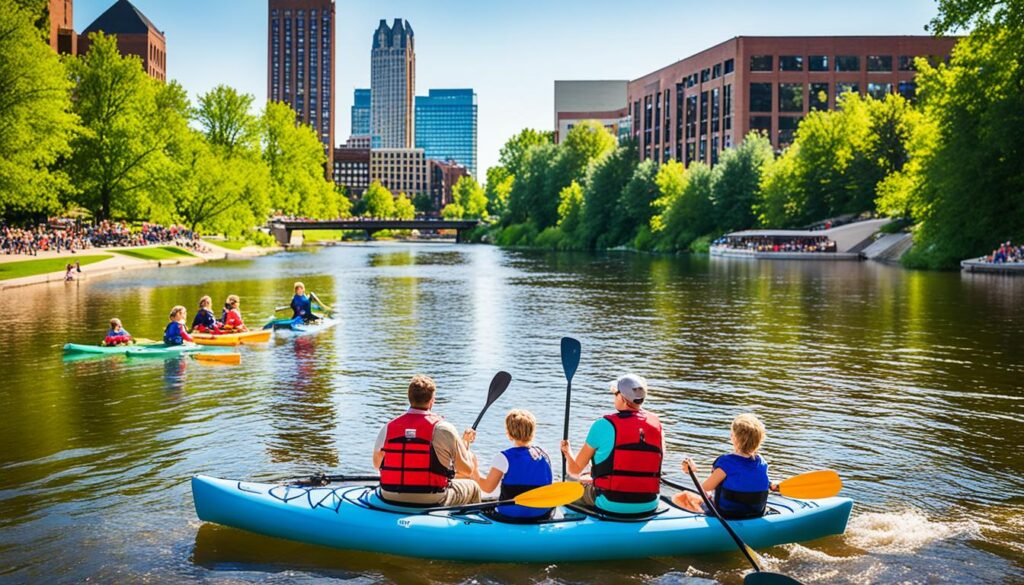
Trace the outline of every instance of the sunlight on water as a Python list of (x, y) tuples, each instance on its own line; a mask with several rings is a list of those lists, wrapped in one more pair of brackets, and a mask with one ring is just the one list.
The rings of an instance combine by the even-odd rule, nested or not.
[(906, 510), (901, 512), (867, 513), (854, 516), (847, 525), (846, 542), (870, 553), (910, 553), (936, 541), (964, 537), (976, 537), (979, 533), (979, 524), (973, 520), (951, 521), (930, 520), (925, 514), (916, 510)]

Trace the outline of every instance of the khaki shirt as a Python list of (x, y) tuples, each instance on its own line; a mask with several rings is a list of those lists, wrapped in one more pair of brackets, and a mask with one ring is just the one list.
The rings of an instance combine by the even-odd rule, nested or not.
[[(456, 428), (451, 423), (442, 420), (434, 428), (431, 445), (440, 462), (447, 467), (454, 469), (456, 458), (470, 459), (472, 456), (458, 434)], [(381, 489), (381, 495), (389, 501), (419, 504), (437, 504), (445, 502), (447, 497), (446, 492), (432, 493), (398, 493)], [(374, 447), (375, 452), (382, 450), (386, 439), (387, 429), (386, 423), (378, 433)], [(406, 413), (426, 414), (430, 411), (411, 408)]]

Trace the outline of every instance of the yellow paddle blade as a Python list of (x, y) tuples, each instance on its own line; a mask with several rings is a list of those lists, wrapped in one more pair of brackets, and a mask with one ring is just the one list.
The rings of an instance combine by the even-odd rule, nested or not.
[(585, 491), (581, 483), (575, 482), (557, 482), (552, 484), (533, 489), (523, 493), (514, 498), (515, 504), (533, 508), (549, 508), (569, 504), (579, 499)]
[(240, 344), (241, 340), (236, 337), (231, 337), (219, 338), (215, 336), (206, 336), (200, 337), (199, 334), (193, 334), (194, 342), (199, 345), (214, 346), (235, 346)]
[(241, 360), (241, 355), (237, 353), (194, 353), (196, 354), (191, 354), (193, 358), (200, 361), (235, 365), (239, 365)]
[(798, 475), (783, 481), (779, 486), (780, 493), (784, 496), (799, 499), (818, 499), (836, 496), (842, 488), (842, 482), (837, 472), (830, 470), (819, 470)]

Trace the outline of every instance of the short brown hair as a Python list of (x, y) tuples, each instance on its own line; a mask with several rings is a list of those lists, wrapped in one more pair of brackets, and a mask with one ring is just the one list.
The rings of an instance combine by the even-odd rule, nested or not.
[(526, 410), (518, 409), (513, 409), (506, 414), (505, 422), (507, 433), (513, 440), (527, 443), (533, 441), (536, 425), (536, 418), (532, 413)]
[(427, 406), (433, 397), (436, 391), (436, 384), (431, 378), (425, 375), (415, 375), (410, 382), (408, 390), (408, 396), (409, 402), (412, 407), (418, 408)]
[(119, 318), (113, 318), (111, 319), (110, 320), (110, 326), (113, 328), (122, 326), (122, 323)]
[(735, 418), (732, 424), (731, 429), (736, 441), (736, 446), (742, 454), (750, 455), (754, 455), (757, 451), (765, 438), (765, 427), (754, 414), (746, 413), (740, 415)]
[(174, 306), (171, 310), (169, 315), (169, 319), (173, 321), (180, 315), (184, 315), (186, 312), (186, 308), (183, 306), (177, 305), (179, 306)]

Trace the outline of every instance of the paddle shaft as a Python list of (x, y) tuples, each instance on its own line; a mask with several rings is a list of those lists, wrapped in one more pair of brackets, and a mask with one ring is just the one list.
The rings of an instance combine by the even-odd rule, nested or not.
[[(761, 568), (747, 549), (748, 547), (722, 516), (704, 491), (697, 477), (691, 469), (686, 469), (694, 483), (700, 496), (708, 508), (720, 522), (735, 542), (740, 550), (757, 572), (762, 572)], [(671, 483), (665, 482), (670, 486), (675, 487)]]
[(333, 482), (351, 482), (374, 481), (379, 481), (379, 475), (332, 475), (320, 474), (299, 478), (290, 478), (284, 481), (287, 483), (294, 483), (300, 485), (326, 485)]
[[(571, 378), (567, 378), (567, 384), (563, 430), (563, 440), (568, 440), (569, 419), (571, 396)], [(561, 472), (562, 481), (565, 481), (567, 464), (565, 453), (562, 453), (562, 467)]]
[[(563, 337), (561, 341), (561, 357), (563, 368), (567, 383), (563, 428), (563, 441), (568, 440), (569, 420), (571, 396), (571, 382), (579, 363), (580, 355), (580, 343), (575, 339), (567, 337)], [(565, 454), (562, 452), (562, 481), (566, 481), (566, 472), (567, 462)]]

